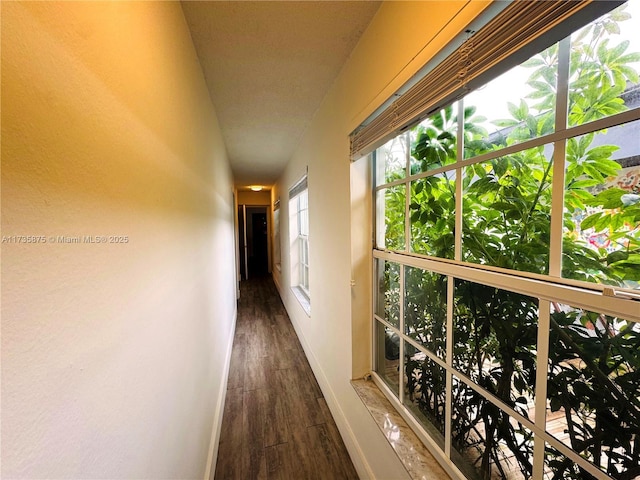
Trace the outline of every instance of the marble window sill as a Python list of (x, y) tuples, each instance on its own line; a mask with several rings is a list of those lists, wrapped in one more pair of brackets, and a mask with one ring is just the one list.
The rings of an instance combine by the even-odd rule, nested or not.
[(310, 301), (306, 294), (305, 294), (301, 288), (296, 286), (297, 287), (292, 287), (292, 291), (308, 317), (311, 317), (311, 312)]
[(352, 380), (351, 384), (383, 433), (412, 479), (417, 480), (440, 480), (450, 478), (432, 455), (382, 393), (372, 380)]

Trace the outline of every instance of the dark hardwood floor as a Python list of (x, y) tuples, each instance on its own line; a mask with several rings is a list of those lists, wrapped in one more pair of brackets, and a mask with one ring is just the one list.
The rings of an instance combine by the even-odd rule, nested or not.
[(271, 278), (266, 276), (241, 282), (241, 294), (234, 340), (215, 476), (216, 480), (232, 479), (333, 480), (358, 478), (336, 426)]

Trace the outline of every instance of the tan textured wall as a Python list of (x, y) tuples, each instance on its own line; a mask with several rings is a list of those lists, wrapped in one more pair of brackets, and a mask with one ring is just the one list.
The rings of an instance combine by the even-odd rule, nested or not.
[[(2, 478), (203, 478), (216, 436), (235, 312), (232, 179), (217, 122), (179, 3), (159, 2), (2, 2)], [(21, 236), (33, 236), (28, 244)]]
[(265, 190), (257, 192), (251, 191), (238, 190), (238, 203), (243, 204), (248, 206), (257, 205), (271, 205), (271, 190)]
[[(311, 319), (306, 316), (290, 289), (289, 246), (283, 244), (281, 290), (285, 304), (358, 470), (362, 478), (407, 479), (406, 472), (348, 382), (354, 376), (359, 376), (370, 367), (371, 294), (370, 261), (371, 236), (367, 233), (371, 218), (364, 197), (367, 193), (366, 177), (367, 167), (360, 162), (352, 167), (349, 160), (349, 134), (485, 8), (489, 1), (452, 1), (386, 2), (382, 5), (323, 102), (276, 187), (281, 194), (282, 228), (287, 233), (289, 213), (286, 192), (308, 165), (310, 235), (310, 277)], [(349, 286), (352, 278), (357, 282), (354, 287)]]

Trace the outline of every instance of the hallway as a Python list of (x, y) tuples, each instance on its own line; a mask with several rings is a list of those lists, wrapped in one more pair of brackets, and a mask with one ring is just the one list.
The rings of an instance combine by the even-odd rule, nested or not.
[(233, 347), (215, 476), (216, 480), (231, 479), (312, 479), (333, 480), (358, 478), (336, 426), (271, 278), (266, 276), (241, 282), (241, 294), (238, 306), (238, 315)]

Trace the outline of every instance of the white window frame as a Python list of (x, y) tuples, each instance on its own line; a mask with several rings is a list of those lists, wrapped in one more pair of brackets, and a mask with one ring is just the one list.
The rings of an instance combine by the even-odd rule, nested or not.
[(297, 227), (298, 231), (297, 240), (299, 251), (299, 265), (298, 286), (306, 295), (309, 299), (309, 241), (308, 232), (309, 228), (308, 223), (308, 190), (305, 190), (296, 197), (297, 209)]
[(309, 284), (309, 220), (307, 176), (305, 174), (289, 191), (289, 205), (290, 217), (289, 221), (290, 253), (290, 275), (291, 289), (306, 313), (310, 316), (310, 308), (311, 298)]
[[(372, 376), (378, 386), (449, 473), (456, 478), (466, 478), (451, 460), (452, 447), (450, 437), (451, 407), (447, 405), (444, 446), (439, 445), (404, 405), (404, 343), (410, 344), (447, 372), (447, 397), (450, 404), (453, 375), (531, 430), (535, 434), (534, 478), (541, 478), (544, 466), (544, 442), (549, 443), (598, 479), (610, 478), (548, 433), (545, 428), (546, 391), (550, 313), (550, 304), (557, 302), (638, 322), (640, 318), (636, 292), (629, 293), (610, 287), (561, 278), (558, 266), (562, 242), (553, 242), (549, 275), (538, 275), (466, 263), (461, 260), (461, 226), (457, 217), (455, 259), (451, 260), (431, 257), (411, 252), (409, 208), (411, 182), (421, 178), (452, 171), (461, 179), (463, 170), (467, 166), (544, 144), (554, 144), (556, 152), (563, 154), (566, 139), (605, 128), (640, 120), (640, 107), (571, 128), (562, 126), (550, 135), (529, 140), (502, 150), (467, 159), (463, 158), (463, 149), (458, 149), (458, 158), (455, 164), (411, 175), (408, 151), (405, 177), (388, 183), (373, 184), (373, 220), (384, 224), (384, 216), (375, 208), (376, 200), (385, 188), (406, 185), (405, 246), (403, 250), (390, 251), (384, 247), (384, 232), (374, 226), (374, 242), (381, 246), (373, 249), (373, 271), (376, 272), (376, 263), (383, 260), (399, 265), (399, 325), (395, 325), (374, 313), (372, 317), (372, 360), (374, 367)], [(535, 416), (531, 419), (524, 418), (498, 398), (485, 391), (470, 380), (462, 377), (452, 366), (454, 280), (466, 280), (538, 298), (540, 304), (537, 363)], [(441, 358), (405, 334), (404, 315), (405, 267), (415, 267), (447, 276), (448, 301), (446, 335), (447, 351), (446, 358)], [(385, 327), (399, 336), (399, 391), (394, 391), (374, 369), (378, 358), (377, 325)], [(373, 312), (377, 312), (379, 272), (373, 276)], [(565, 81), (558, 87), (557, 104), (566, 103), (568, 85)], [(563, 185), (563, 161), (556, 160), (555, 185)], [(555, 235), (562, 235), (562, 215), (552, 218)], [(461, 182), (457, 182), (456, 209), (460, 215), (462, 197)], [(563, 211), (562, 195), (554, 195), (553, 211)], [(460, 101), (458, 115), (462, 117), (463, 105)]]

